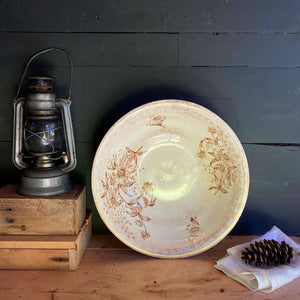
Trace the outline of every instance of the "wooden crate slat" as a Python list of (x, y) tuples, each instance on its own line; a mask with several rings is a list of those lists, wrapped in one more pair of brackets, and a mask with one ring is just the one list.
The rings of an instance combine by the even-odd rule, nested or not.
[(31, 249), (57, 249), (76, 248), (76, 244), (75, 244), (77, 236), (76, 235), (68, 236), (29, 236), (7, 235), (2, 235), (0, 238), (0, 248), (11, 248), (20, 249), (24, 248)]

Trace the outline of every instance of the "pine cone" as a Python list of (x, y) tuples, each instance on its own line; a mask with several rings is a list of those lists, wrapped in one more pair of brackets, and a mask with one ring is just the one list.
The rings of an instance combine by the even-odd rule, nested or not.
[(263, 264), (268, 266), (273, 264), (277, 265), (290, 263), (291, 260), (294, 254), (294, 249), (283, 241), (280, 243), (274, 240), (268, 240), (264, 239), (264, 240), (250, 244), (250, 248), (245, 248), (242, 252), (241, 258), (248, 264), (259, 266)]

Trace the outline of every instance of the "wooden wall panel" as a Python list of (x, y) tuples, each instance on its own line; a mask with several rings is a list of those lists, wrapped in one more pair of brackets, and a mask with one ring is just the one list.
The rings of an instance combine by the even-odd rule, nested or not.
[[(65, 33), (0, 33), (0, 44), (5, 45), (0, 52), (0, 62), (1, 66), (12, 65), (23, 65), (34, 53), (40, 50), (52, 47), (56, 47), (61, 48), (72, 53), (73, 64), (77, 66), (144, 66), (176, 66), (178, 54), (178, 38), (177, 34), (162, 34), (158, 33), (154, 34), (149, 33), (147, 34), (138, 33), (134, 34), (123, 34), (79, 33), (75, 34)], [(50, 61), (53, 64), (68, 64), (68, 60), (63, 56), (52, 53), (44, 54), (39, 59)]]
[(298, 67), (300, 64), (299, 49), (300, 51), (300, 42), (298, 34), (267, 34), (263, 33), (255, 34), (227, 33), (218, 34), (204, 33), (185, 33), (180, 34), (179, 49), (179, 66), (231, 66), (266, 67)]
[(129, 1), (107, 0), (96, 1), (90, 0), (67, 0), (63, 2), (59, 0), (30, 2), (24, 1), (1, 1), (0, 11), (1, 9), (0, 27), (2, 31), (53, 32), (201, 32), (230, 32), (234, 31), (243, 32), (298, 32), (300, 27), (299, 15), (300, 11), (297, 0), (280, 0), (276, 1), (262, 0), (241, 1), (237, 0), (222, 1), (216, 0), (181, 0), (177, 1), (159, 0), (142, 1), (138, 0)]
[[(299, 210), (300, 164), (300, 68), (299, 48), (300, 8), (298, 0), (208, 1), (184, 0), (176, 1), (160, 0), (140, 1), (95, 0), (77, 1), (0, 1), (0, 160), (1, 184), (15, 184), (19, 173), (11, 161), (12, 137), (12, 102), (25, 65), (30, 56), (42, 49), (49, 47), (59, 47), (70, 52), (74, 62), (74, 83), (72, 93), (72, 115), (75, 132), (78, 165), (71, 176), (77, 184), (87, 184), (87, 207), (93, 211), (93, 232), (107, 231), (95, 208), (90, 185), (90, 175), (94, 154), (102, 138), (113, 123), (130, 110), (149, 101), (171, 98), (189, 100), (204, 106), (216, 113), (230, 125), (242, 142), (248, 158), (250, 171), (250, 192), (245, 210), (233, 233), (238, 234), (260, 234), (276, 224), (289, 234), (299, 235), (300, 221), (297, 215)], [(52, 75), (56, 76), (58, 98), (67, 96), (68, 70), (66, 58), (47, 54), (35, 62), (28, 74)]]
[(299, 234), (299, 227), (298, 208), (300, 189), (300, 176), (299, 167), (300, 147), (290, 146), (260, 145), (255, 145), (243, 144), (247, 156), (250, 174), (250, 186), (248, 200), (243, 214), (235, 228), (233, 229), (233, 233), (248, 234), (252, 234), (255, 232), (260, 235), (267, 232), (274, 224), (290, 235)]
[[(178, 68), (150, 67), (111, 67), (81, 66), (74, 69), (74, 82), (72, 94), (72, 109), (76, 139), (81, 142), (99, 141), (112, 124), (124, 114), (135, 107), (150, 101), (172, 98), (193, 101), (210, 109), (226, 121), (236, 133), (242, 142), (261, 143), (300, 143), (300, 135), (296, 129), (300, 127), (300, 107), (299, 102), (300, 92), (299, 88), (300, 68), (228, 68), (206, 67), (192, 68), (182, 67)], [(15, 95), (18, 77), (17, 69), (9, 66), (2, 68), (5, 74), (16, 74), (15, 78), (0, 90), (2, 114), (0, 120), (4, 126), (0, 128), (0, 140), (8, 140), (12, 138), (12, 100)], [(67, 83), (68, 75), (67, 67), (50, 69), (44, 74), (57, 75), (57, 83)], [(61, 89), (57, 95), (66, 97), (66, 90)]]

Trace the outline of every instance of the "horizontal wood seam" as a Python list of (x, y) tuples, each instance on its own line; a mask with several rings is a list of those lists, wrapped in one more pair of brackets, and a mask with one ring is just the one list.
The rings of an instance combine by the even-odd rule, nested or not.
[(244, 145), (251, 145), (266, 146), (283, 147), (300, 147), (300, 143), (241, 143)]
[(40, 34), (50, 34), (48, 33), (55, 34), (108, 34), (112, 35), (117, 34), (168, 34), (172, 35), (181, 34), (209, 34), (216, 35), (220, 34), (227, 35), (225, 34), (232, 35), (243, 35), (241, 34), (248, 35), (273, 35), (271, 34), (278, 35), (280, 34), (285, 35), (296, 35), (300, 34), (298, 31), (293, 32), (285, 31), (214, 31), (178, 31), (174, 30), (166, 31), (37, 31), (39, 30), (31, 31), (5, 30), (0, 30), (0, 33), (4, 33), (29, 34), (33, 33)]

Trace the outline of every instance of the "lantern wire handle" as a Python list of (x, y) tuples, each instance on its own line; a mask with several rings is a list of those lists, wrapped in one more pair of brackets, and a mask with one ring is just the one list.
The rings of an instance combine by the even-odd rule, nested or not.
[(20, 82), (15, 99), (15, 102), (18, 97), (25, 77), (25, 75), (30, 64), (36, 57), (42, 54), (52, 51), (57, 51), (65, 55), (69, 58), (70, 66), (70, 76), (69, 89), (68, 100), (69, 102), (71, 98), (71, 94), (73, 75), (73, 63), (71, 55), (67, 52), (66, 51), (59, 48), (51, 47), (53, 48), (48, 48), (44, 50), (40, 51), (33, 55), (27, 63)]

